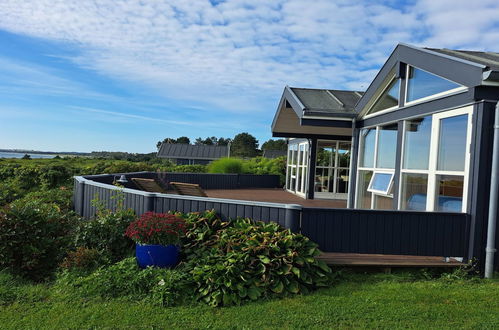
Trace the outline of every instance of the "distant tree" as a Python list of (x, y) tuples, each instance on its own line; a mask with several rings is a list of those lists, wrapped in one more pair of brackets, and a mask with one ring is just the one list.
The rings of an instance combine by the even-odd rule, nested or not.
[(231, 144), (231, 155), (238, 157), (255, 157), (258, 153), (258, 141), (255, 137), (248, 133), (244, 132), (236, 135), (233, 140)]
[(166, 138), (162, 141), (158, 141), (156, 147), (157, 145), (157, 149), (159, 149), (162, 143), (176, 143), (176, 140), (171, 138)]
[(190, 144), (190, 139), (188, 137), (184, 136), (183, 136), (181, 137), (180, 137), (176, 139), (176, 143), (183, 144)]
[(23, 154), (25, 155), (21, 158), (24, 159), (31, 159), (31, 156), (28, 154)]
[(220, 146), (225, 146), (229, 144), (232, 140), (230, 138), (226, 138), (220, 137), (217, 142), (217, 145)]
[(270, 139), (269, 140), (263, 143), (261, 149), (264, 150), (283, 150), (283, 151), (287, 150), (287, 145), (285, 140), (280, 139), (276, 140)]

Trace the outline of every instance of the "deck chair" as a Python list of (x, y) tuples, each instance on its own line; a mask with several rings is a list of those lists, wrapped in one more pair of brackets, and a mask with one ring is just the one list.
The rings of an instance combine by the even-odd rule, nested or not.
[(170, 184), (177, 193), (177, 194), (181, 195), (185, 195), (203, 197), (208, 197), (208, 196), (204, 190), (197, 184), (184, 183), (176, 182), (171, 182), (168, 184)]
[(166, 193), (166, 191), (155, 179), (137, 178), (131, 178), (132, 181), (140, 190), (148, 192), (165, 193)]

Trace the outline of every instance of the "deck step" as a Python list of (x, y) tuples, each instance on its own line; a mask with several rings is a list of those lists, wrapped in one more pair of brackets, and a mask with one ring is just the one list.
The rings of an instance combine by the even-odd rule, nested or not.
[(464, 263), (452, 258), (448, 258), (432, 256), (395, 255), (375, 254), (336, 253), (323, 252), (320, 256), (316, 257), (331, 266), (360, 266), (383, 267), (459, 267), (465, 265)]

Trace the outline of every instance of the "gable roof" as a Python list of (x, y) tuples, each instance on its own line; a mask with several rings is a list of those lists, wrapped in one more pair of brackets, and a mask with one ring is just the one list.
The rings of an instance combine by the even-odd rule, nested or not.
[(499, 54), (490, 52), (480, 52), (460, 50), (437, 49), (431, 48), (422, 48), (403, 43), (399, 43), (393, 51), (365, 92), (355, 108), (360, 115), (364, 113), (381, 88), (392, 71), (398, 76), (400, 73), (398, 67), (400, 63), (405, 63), (411, 65), (447, 79), (467, 87), (472, 87), (487, 84), (488, 80), (499, 81)]
[(162, 143), (160, 148), (157, 154), (157, 157), (162, 158), (170, 158), (193, 159), (203, 159), (212, 160), (228, 156), (229, 150), (229, 146), (201, 145), (180, 144), (172, 143)]
[(472, 51), (464, 50), (437, 49), (435, 48), (425, 48), (425, 49), (450, 56), (477, 63), (477, 64), (481, 64), (494, 71), (499, 71), (499, 53), (491, 52)]
[(351, 137), (352, 131), (352, 121), (356, 116), (354, 104), (361, 98), (362, 92), (324, 89), (299, 88), (286, 86), (281, 97), (280, 101), (271, 126), (272, 135), (275, 137), (303, 137), (312, 135), (327, 139), (339, 139)]
[(355, 105), (362, 96), (362, 92), (341, 90), (319, 89), (303, 88), (289, 87), (292, 95), (298, 99), (302, 113), (302, 117), (311, 116), (336, 117), (355, 117)]

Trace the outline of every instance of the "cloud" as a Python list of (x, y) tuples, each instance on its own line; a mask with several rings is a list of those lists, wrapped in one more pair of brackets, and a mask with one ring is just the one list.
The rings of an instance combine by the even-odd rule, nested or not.
[(215, 5), (206, 0), (147, 1), (115, 0), (80, 1), (76, 0), (41, 0), (33, 1), (3, 0), (0, 4), (0, 28), (11, 32), (63, 43), (78, 49), (78, 55), (64, 55), (81, 67), (118, 80), (140, 84), (166, 98), (192, 102), (201, 107), (207, 106), (225, 111), (250, 112), (266, 112), (273, 111), (284, 85), (326, 88), (365, 88), (396, 44), (400, 41), (437, 47), (463, 47), (492, 50), (499, 44), (499, 2), (487, 0), (475, 2), (456, 0), (422, 0), (405, 4), (387, 1), (299, 1), (237, 0), (221, 2)]

